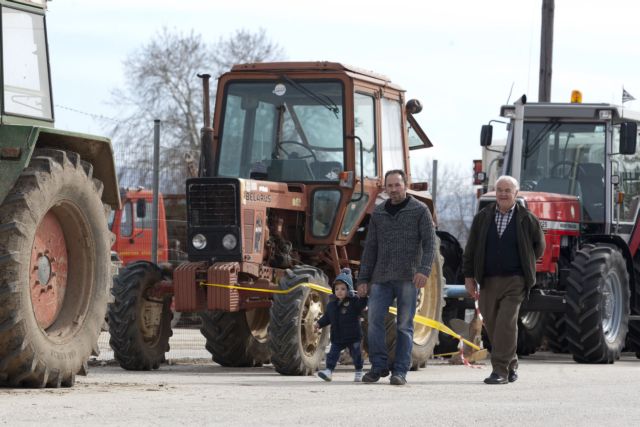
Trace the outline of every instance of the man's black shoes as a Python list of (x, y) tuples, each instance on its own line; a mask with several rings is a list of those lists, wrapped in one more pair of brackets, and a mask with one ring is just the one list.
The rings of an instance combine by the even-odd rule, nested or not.
[(515, 382), (518, 378), (518, 375), (516, 370), (514, 369), (515, 370), (510, 370), (508, 374), (508, 382), (511, 383)]
[(500, 384), (508, 384), (509, 381), (508, 378), (502, 376), (496, 373), (491, 373), (490, 377), (485, 378), (484, 383), (487, 384), (495, 385)]
[(393, 385), (405, 385), (407, 381), (405, 376), (400, 374), (395, 374), (391, 376), (390, 380), (390, 384)]
[(373, 383), (379, 381), (380, 378), (388, 376), (390, 372), (389, 371), (388, 369), (383, 370), (381, 371), (377, 371), (372, 369), (366, 373), (362, 378), (362, 382), (367, 383)]

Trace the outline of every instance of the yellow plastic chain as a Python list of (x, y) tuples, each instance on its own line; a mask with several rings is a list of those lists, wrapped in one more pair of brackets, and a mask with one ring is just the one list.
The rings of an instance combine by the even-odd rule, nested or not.
[[(300, 287), (306, 287), (327, 294), (332, 294), (332, 290), (326, 287), (312, 283), (303, 282), (285, 290), (281, 290), (258, 288), (246, 287), (234, 285), (229, 285), (205, 283), (200, 283), (201, 286), (207, 286), (248, 291), (278, 294), (286, 294), (291, 292)], [(435, 320), (416, 314), (413, 321), (440, 331), (462, 341), (467, 345), (476, 350), (482, 350), (477, 345), (467, 340), (445, 325)], [(397, 316), (397, 307), (390, 307), (389, 312)]]

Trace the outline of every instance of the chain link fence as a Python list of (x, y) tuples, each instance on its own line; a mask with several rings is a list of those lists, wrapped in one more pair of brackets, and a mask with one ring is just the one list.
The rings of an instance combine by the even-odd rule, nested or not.
[[(198, 153), (191, 149), (178, 147), (171, 148), (160, 146), (159, 188), (159, 204), (157, 222), (153, 222), (153, 137), (138, 143), (114, 143), (114, 150), (119, 186), (123, 204), (122, 209), (110, 212), (109, 225), (114, 237), (112, 248), (112, 261), (116, 269), (121, 272), (128, 265), (139, 260), (151, 261), (152, 257), (153, 229), (157, 225), (158, 233), (157, 259), (159, 263), (168, 263), (175, 267), (188, 258), (185, 249), (187, 231), (185, 185), (189, 176), (197, 176), (197, 165)], [(170, 339), (170, 350), (166, 355), (167, 360), (188, 359), (210, 359), (212, 355), (205, 349), (205, 339), (200, 332), (200, 317), (194, 313), (174, 313), (174, 318), (172, 323), (173, 335)], [(99, 343), (100, 355), (95, 358), (96, 361), (109, 362), (113, 360), (113, 351), (109, 345), (110, 333), (105, 330), (100, 334)]]

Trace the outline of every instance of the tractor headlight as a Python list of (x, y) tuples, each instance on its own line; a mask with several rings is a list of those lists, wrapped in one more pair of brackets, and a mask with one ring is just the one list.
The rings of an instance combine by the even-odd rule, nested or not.
[(222, 238), (222, 243), (223, 247), (227, 250), (232, 250), (236, 248), (237, 244), (237, 238), (232, 234), (227, 234)]
[(192, 244), (195, 249), (201, 250), (205, 248), (207, 244), (207, 240), (205, 236), (201, 234), (197, 234), (192, 237)]

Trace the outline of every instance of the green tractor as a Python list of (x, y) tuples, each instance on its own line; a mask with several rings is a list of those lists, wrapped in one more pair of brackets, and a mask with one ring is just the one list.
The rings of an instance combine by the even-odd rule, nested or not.
[(86, 374), (88, 357), (98, 354), (97, 342), (107, 307), (111, 276), (110, 246), (111, 238), (107, 226), (107, 215), (110, 208), (119, 208), (120, 202), (111, 145), (109, 139), (53, 129), (54, 122), (45, 21), (46, 0), (0, 1), (2, 49), (2, 89), (0, 125), (0, 385), (14, 387), (71, 387), (77, 374)]

